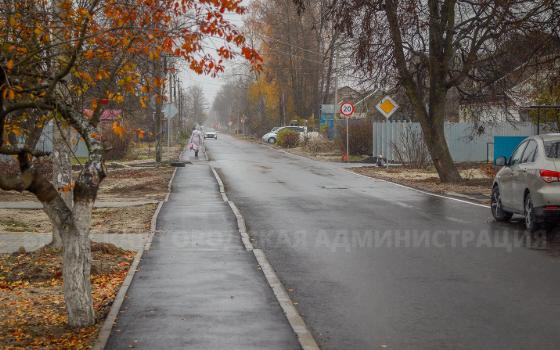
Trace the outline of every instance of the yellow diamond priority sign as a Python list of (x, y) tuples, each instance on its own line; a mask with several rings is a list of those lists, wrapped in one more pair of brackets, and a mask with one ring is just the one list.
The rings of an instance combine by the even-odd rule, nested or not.
[(389, 96), (386, 96), (376, 105), (376, 109), (382, 114), (383, 114), (386, 119), (388, 119), (396, 112), (399, 107), (397, 103)]

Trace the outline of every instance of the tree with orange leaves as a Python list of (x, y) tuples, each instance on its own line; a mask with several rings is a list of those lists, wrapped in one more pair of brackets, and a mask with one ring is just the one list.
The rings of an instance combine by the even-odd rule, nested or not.
[[(258, 69), (260, 58), (256, 51), (246, 44), (244, 36), (224, 17), (228, 13), (243, 13), (245, 9), (239, 0), (3, 0), (0, 6), (0, 154), (14, 156), (18, 165), (16, 175), (0, 176), (0, 188), (4, 190), (29, 191), (38, 198), (52, 223), (61, 233), (64, 249), (63, 262), (64, 291), (69, 325), (83, 328), (95, 323), (90, 284), (90, 269), (91, 257), (89, 235), (92, 208), (101, 182), (106, 175), (103, 158), (103, 147), (97, 136), (97, 127), (104, 107), (123, 103), (125, 94), (139, 96), (145, 104), (151, 94), (160, 90), (165, 81), (165, 72), (147, 77), (141, 76), (138, 61), (155, 62), (164, 54), (183, 60), (191, 70), (199, 74), (217, 75), (224, 70), (224, 62), (240, 54)], [(45, 124), (51, 120), (74, 129), (85, 142), (90, 155), (73, 184), (73, 204), (67, 204), (35, 163), (48, 154), (37, 152), (35, 146)], [(214, 38), (224, 43), (216, 50), (207, 50), (204, 41), (209, 38)], [(88, 116), (83, 113), (85, 107), (94, 112)]]

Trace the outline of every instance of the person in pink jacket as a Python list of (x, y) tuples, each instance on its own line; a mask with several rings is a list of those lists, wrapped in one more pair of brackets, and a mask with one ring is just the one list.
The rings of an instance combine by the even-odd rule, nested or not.
[(193, 132), (190, 138), (189, 143), (189, 148), (190, 150), (194, 150), (195, 154), (195, 158), (199, 159), (198, 158), (199, 151), (204, 145), (204, 138), (202, 133), (197, 127)]

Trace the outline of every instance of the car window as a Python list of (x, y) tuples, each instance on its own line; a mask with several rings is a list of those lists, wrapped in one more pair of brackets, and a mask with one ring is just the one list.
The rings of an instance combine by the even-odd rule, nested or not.
[(302, 127), (293, 126), (289, 127), (289, 128), (297, 132), (304, 132), (304, 128)]
[(518, 147), (513, 153), (510, 160), (510, 165), (514, 165), (519, 163), (522, 157), (523, 152), (527, 144), (527, 142), (522, 142)]
[(545, 141), (544, 144), (545, 154), (547, 158), (553, 158), (560, 159), (560, 141)]
[(531, 163), (535, 161), (536, 154), (538, 149), (537, 144), (534, 140), (530, 140), (528, 143), (521, 160), (521, 163)]

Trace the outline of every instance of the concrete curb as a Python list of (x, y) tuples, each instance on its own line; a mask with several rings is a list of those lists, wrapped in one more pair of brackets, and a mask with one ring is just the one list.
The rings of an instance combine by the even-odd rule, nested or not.
[(141, 248), (136, 255), (131, 265), (126, 277), (121, 286), (117, 295), (114, 300), (110, 310), (100, 330), (92, 350), (103, 350), (107, 343), (119, 313), (129, 287), (130, 286), (141, 259), (144, 252), (144, 248)]
[(366, 178), (370, 180), (375, 180), (385, 182), (393, 185), (411, 190), (420, 193), (427, 195), (450, 200), (456, 201), (461, 203), (468, 204), (485, 208), (490, 208), (490, 206), (473, 200), (465, 200), (444, 195), (422, 190), (412, 187), (395, 182), (384, 179), (369, 176), (361, 174), (355, 172), (350, 169), (341, 169), (357, 176)]
[(274, 270), (268, 261), (263, 251), (259, 249), (255, 249), (252, 244), (248, 235), (244, 218), (234, 202), (230, 201), (225, 192), (223, 182), (213, 166), (210, 166), (213, 173), (219, 186), (223, 201), (227, 202), (236, 217), (239, 231), (245, 249), (252, 252), (264, 274), (266, 280), (282, 309), (303, 350), (320, 350), (313, 336), (307, 327), (303, 319), (298, 312), (290, 298), (286, 290), (277, 276)]
[(320, 350), (313, 336), (307, 327), (303, 319), (298, 312), (290, 298), (286, 290), (277, 276), (274, 270), (268, 261), (263, 251), (259, 249), (254, 249), (253, 252), (267, 280), (283, 310), (292, 328), (296, 334), (303, 350)]
[(105, 347), (111, 334), (113, 326), (115, 323), (129, 288), (132, 283), (135, 274), (144, 252), (150, 249), (152, 241), (156, 231), (157, 218), (164, 203), (168, 201), (171, 191), (171, 187), (177, 171), (176, 167), (168, 184), (168, 192), (164, 200), (159, 202), (157, 208), (152, 217), (151, 224), (150, 233), (146, 238), (145, 244), (137, 253), (130, 267), (126, 277), (121, 286), (114, 300), (110, 310), (100, 330), (92, 350), (103, 350)]

